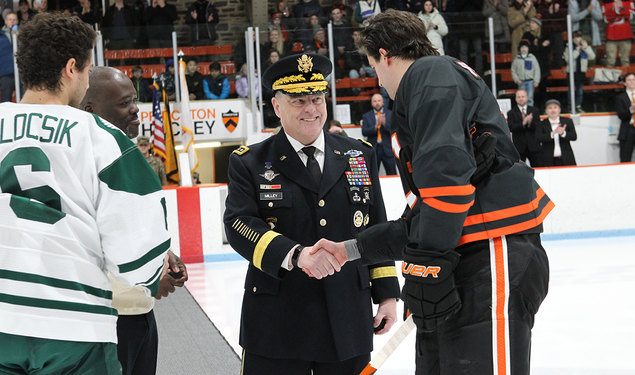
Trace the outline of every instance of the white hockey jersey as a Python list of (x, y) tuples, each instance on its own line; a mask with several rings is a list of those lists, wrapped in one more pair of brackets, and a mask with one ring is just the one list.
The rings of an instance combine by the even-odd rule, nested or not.
[(156, 294), (170, 240), (167, 226), (165, 198), (158, 178), (135, 145), (117, 128), (96, 116), (68, 106), (3, 103), (0, 107), (0, 332), (24, 336), (83, 342), (116, 342), (116, 310), (111, 307), (112, 291), (108, 271), (122, 284), (146, 286), (152, 295)]

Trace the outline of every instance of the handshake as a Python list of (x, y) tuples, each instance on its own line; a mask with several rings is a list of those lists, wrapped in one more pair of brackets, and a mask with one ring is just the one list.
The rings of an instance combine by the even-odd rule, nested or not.
[(325, 239), (321, 239), (311, 247), (305, 247), (300, 253), (297, 260), (297, 265), (309, 276), (318, 279), (328, 276), (340, 271), (342, 266), (348, 261), (348, 257), (344, 242), (333, 242)]

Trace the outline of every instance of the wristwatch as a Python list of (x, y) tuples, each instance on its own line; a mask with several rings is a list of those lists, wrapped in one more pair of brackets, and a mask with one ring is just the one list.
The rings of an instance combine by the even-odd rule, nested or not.
[(297, 267), (298, 265), (298, 261), (300, 253), (304, 248), (304, 246), (298, 246), (294, 251), (293, 256), (292, 254), (291, 262), (293, 267)]

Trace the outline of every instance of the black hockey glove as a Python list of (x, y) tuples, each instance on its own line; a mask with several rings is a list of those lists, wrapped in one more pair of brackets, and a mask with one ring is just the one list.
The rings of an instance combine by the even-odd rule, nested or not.
[(472, 139), (474, 155), (477, 167), (471, 178), (471, 184), (475, 186), (491, 174), (491, 170), (494, 164), (496, 155), (495, 150), (497, 139), (488, 132), (485, 132), (480, 134), (474, 134)]
[(413, 320), (419, 329), (428, 332), (434, 331), (438, 325), (444, 322), (461, 308), (461, 301), (454, 280), (453, 272), (459, 260), (459, 254), (453, 251), (440, 254), (435, 252), (416, 249), (412, 243), (403, 250), (403, 260), (402, 273), (405, 279), (405, 285), (402, 291), (402, 299), (413, 316)]

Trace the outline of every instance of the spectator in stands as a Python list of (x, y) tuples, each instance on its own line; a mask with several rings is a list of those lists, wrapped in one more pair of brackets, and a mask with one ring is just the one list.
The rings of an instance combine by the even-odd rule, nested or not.
[[(148, 3), (144, 0), (135, 0), (133, 4), (131, 5), (133, 10), (134, 16), (138, 23), (136, 30), (136, 35), (135, 48), (148, 48), (148, 34), (146, 28), (146, 23), (144, 17), (147, 6), (148, 8)], [(147, 63), (155, 63), (148, 60), (146, 60)]]
[(536, 16), (536, 10), (532, 1), (530, 0), (512, 0), (513, 2), (508, 11), (508, 23), (512, 30), (511, 37), (511, 49), (512, 55), (518, 51), (519, 44), (525, 32), (529, 30), (530, 24), (530, 20)]
[(423, 10), (417, 16), (423, 21), (426, 28), (426, 35), (432, 44), (438, 51), (440, 55), (445, 55), (442, 38), (448, 33), (448, 27), (443, 17), (435, 6), (433, 0), (425, 0), (423, 4)]
[(299, 0), (299, 3), (293, 7), (293, 14), (295, 18), (297, 28), (306, 30), (313, 28), (310, 24), (309, 19), (312, 15), (316, 15), (320, 19), (324, 18), (324, 14), (322, 9), (318, 0)]
[[(234, 54), (233, 59), (235, 67), (239, 67), (247, 63), (247, 55), (246, 42), (244, 38), (241, 38), (241, 41), (233, 48)], [(253, 42), (252, 48), (254, 52), (254, 57), (256, 52), (256, 35), (255, 30), (252, 32)], [(261, 47), (261, 51), (264, 51), (264, 47)]]
[(334, 45), (338, 50), (340, 54), (345, 52), (346, 46), (351, 43), (351, 39), (352, 31), (351, 26), (348, 20), (343, 17), (343, 13), (340, 7), (333, 7), (331, 11), (330, 10), (330, 15), (333, 27), (333, 41)]
[(216, 7), (207, 0), (197, 0), (187, 9), (185, 21), (187, 25), (191, 25), (191, 42), (193, 46), (206, 45), (213, 45), (217, 39), (216, 26), (219, 22), (219, 15)]
[(0, 0), (0, 16), (4, 19), (6, 16), (6, 14), (13, 11), (13, 1), (11, 0)]
[(311, 43), (310, 49), (316, 51), (317, 54), (324, 55), (328, 57), (328, 44), (326, 40), (326, 37), (324, 29), (318, 25), (318, 26), (314, 27), (313, 32), (313, 39)]
[(391, 117), (391, 111), (384, 107), (384, 100), (381, 94), (374, 94), (371, 98), (371, 110), (363, 114), (362, 119), (362, 133), (372, 145), (375, 151), (377, 158), (378, 169), (382, 163), (387, 175), (397, 175), (396, 168), (395, 157), (391, 145), (390, 121)]
[(72, 13), (83, 21), (92, 26), (99, 23), (100, 18), (100, 14), (98, 11), (98, 9), (91, 6), (91, 0), (80, 0), (79, 2), (80, 4), (72, 9)]
[[(456, 31), (455, 35), (458, 39), (459, 49), (458, 58), (471, 66), (472, 66), (477, 73), (483, 74), (483, 60), (482, 49), (485, 19), (482, 14), (483, 4), (483, 0), (458, 0), (453, 2), (457, 13), (454, 20), (458, 23), (453, 27)], [(470, 44), (474, 59), (470, 60)]]
[(360, 25), (364, 25), (364, 21), (370, 20), (382, 12), (383, 5), (383, 1), (379, 0), (359, 0), (356, 7), (354, 15), (354, 20)]
[(347, 135), (345, 131), (344, 131), (340, 122), (336, 120), (331, 120), (326, 123), (326, 128), (327, 132), (347, 137)]
[(151, 102), (152, 100), (152, 91), (151, 87), (152, 81), (143, 77), (143, 68), (137, 65), (133, 67), (132, 72), (133, 76), (131, 80), (135, 89), (137, 93), (137, 100), (142, 103)]
[(560, 117), (561, 107), (559, 100), (551, 99), (546, 102), (546, 113), (548, 117), (542, 121), (536, 131), (536, 140), (542, 143), (541, 156), (541, 167), (564, 166), (572, 166), (576, 165), (574, 154), (570, 142), (575, 141), (577, 137), (574, 124), (572, 120), (564, 117)]
[(526, 90), (518, 89), (515, 95), (516, 106), (507, 112), (507, 121), (511, 132), (514, 145), (520, 155), (520, 160), (525, 163), (528, 159), (532, 168), (540, 167), (540, 157), (541, 143), (535, 139), (536, 130), (540, 125), (540, 114), (539, 109), (528, 104), (528, 96)]
[(221, 73), (221, 65), (217, 62), (213, 62), (209, 67), (210, 75), (205, 77), (203, 85), (206, 98), (211, 100), (226, 99), (228, 98), (230, 91), (230, 85), (228, 80), (226, 76)]
[(533, 17), (530, 22), (528, 31), (524, 33), (522, 39), (529, 41), (529, 53), (533, 54), (536, 58), (540, 67), (541, 73), (541, 77), (537, 92), (534, 92), (534, 106), (540, 109), (544, 100), (549, 77), (551, 73), (550, 65), (551, 53), (551, 47), (549, 39), (543, 38), (541, 31), (542, 22), (538, 17)]
[[(570, 75), (572, 70), (574, 75), (575, 95), (575, 105), (577, 113), (585, 113), (582, 109), (583, 95), (583, 87), (587, 80), (586, 74), (589, 60), (595, 60), (595, 53), (588, 43), (583, 37), (583, 33), (579, 30), (572, 33), (573, 51), (573, 63), (569, 63), (569, 53), (568, 48), (565, 49), (563, 58), (567, 64), (566, 70)], [(571, 96), (567, 95), (568, 102), (570, 97)], [(570, 69), (572, 65), (574, 69)], [(571, 103), (568, 104), (572, 107)]]
[(625, 67), (629, 65), (630, 54), (632, 41), (634, 37), (630, 23), (634, 10), (631, 1), (624, 1), (616, 0), (613, 2), (610, 1), (602, 5), (602, 11), (604, 20), (607, 24), (606, 31), (606, 58), (608, 67), (615, 67), (617, 52), (619, 49), (621, 66)]
[(132, 7), (124, 3), (124, 0), (115, 0), (115, 3), (107, 9), (102, 22), (102, 29), (104, 36), (105, 44), (109, 50), (129, 49), (133, 49), (138, 33), (136, 27), (140, 24), (141, 20), (136, 16)]
[(602, 13), (602, 8), (598, 0), (569, 0), (568, 5), (568, 13), (571, 17), (572, 21), (572, 30), (575, 31), (581, 30), (583, 37), (595, 47), (602, 44), (600, 36), (600, 24), (603, 20)]
[(376, 77), (376, 74), (369, 64), (367, 56), (359, 53), (361, 31), (355, 30), (352, 35), (352, 42), (345, 52), (345, 67), (349, 74), (349, 78), (355, 78)]
[(279, 30), (274, 29), (269, 31), (269, 39), (264, 45), (264, 52), (269, 51), (274, 49), (278, 51), (280, 57), (284, 57), (288, 55), (291, 51), (291, 47), (290, 43), (284, 41), (280, 34)]
[(192, 172), (192, 181), (193, 185), (201, 184), (200, 180), (200, 176), (198, 172)]
[(620, 146), (620, 162), (630, 162), (632, 159), (633, 150), (635, 146), (635, 126), (634, 122), (635, 110), (635, 74), (631, 72), (625, 74), (624, 81), (625, 91), (615, 97), (615, 108), (618, 116), (621, 122), (617, 140), (618, 139)]
[(290, 7), (288, 5), (286, 0), (277, 0), (275, 7), (275, 13), (281, 13), (281, 27), (283, 27), (287, 30), (290, 31), (296, 28), (295, 18), (291, 11)]
[(203, 88), (204, 76), (198, 70), (198, 63), (196, 58), (192, 57), (187, 59), (186, 72), (185, 76), (188, 89), (189, 95), (190, 100), (201, 100), (205, 99), (205, 94)]
[(269, 51), (267, 60), (263, 63), (263, 69), (265, 69), (265, 70), (274, 63), (278, 61), (281, 57), (278, 51), (274, 49)]
[(34, 10), (38, 13), (48, 12), (48, 1), (46, 0), (34, 0), (33, 3)]
[(172, 48), (172, 40), (173, 22), (177, 20), (178, 16), (176, 7), (171, 4), (167, 4), (165, 0), (152, 0), (152, 6), (145, 9), (144, 19), (146, 23), (146, 27), (149, 38), (149, 48)]
[(269, 31), (275, 30), (279, 32), (285, 42), (290, 42), (289, 37), (289, 33), (288, 33), (286, 28), (282, 25), (282, 13), (273, 13), (270, 19), (269, 27)]
[[(411, 12), (417, 14), (423, 10), (423, 5), (421, 1), (416, 1), (417, 4), (419, 4), (419, 9), (415, 10), (411, 8), (411, 0), (385, 0), (384, 5), (384, 11), (388, 9), (393, 9), (401, 11), (406, 11)], [(412, 3), (416, 3), (413, 0)]]
[(7, 12), (5, 16), (4, 17), (4, 24), (2, 28), (1, 29), (2, 33), (4, 33), (6, 37), (12, 41), (13, 27), (13, 26), (18, 25), (18, 17), (16, 13), (14, 12)]
[(307, 24), (306, 28), (300, 28), (296, 29), (296, 40), (301, 41), (303, 45), (307, 45), (312, 43), (314, 35), (314, 30), (319, 27), (321, 28), (320, 19), (317, 14), (313, 14), (307, 18)]
[[(12, 100), (13, 93), (15, 89), (14, 62), (12, 32), (13, 26), (18, 24), (18, 18), (16, 13), (8, 12), (5, 17), (4, 22), (5, 23), (0, 34), (0, 102), (8, 102)], [(24, 93), (24, 89), (20, 92)]]
[(551, 67), (555, 69), (560, 69), (564, 64), (562, 56), (564, 51), (564, 42), (562, 33), (566, 30), (566, 19), (567, 13), (566, 3), (561, 0), (540, 0), (537, 7), (536, 6), (537, 13), (541, 15), (541, 20), (543, 24), (542, 29), (543, 36), (550, 40), (553, 53)]
[[(511, 39), (510, 36), (510, 29), (508, 25), (509, 0), (484, 0), (482, 13), (485, 18), (493, 18), (494, 28), (494, 39), (496, 52), (503, 53), (507, 53)], [(485, 28), (485, 36), (486, 40), (489, 40), (489, 25), (486, 21)], [(512, 51), (513, 54), (516, 51)]]
[(176, 96), (175, 91), (176, 91), (175, 76), (175, 70), (174, 63), (173, 59), (169, 59), (165, 65), (165, 71), (160, 74), (157, 80), (158, 85), (164, 88), (169, 100), (175, 100)]
[(26, 21), (31, 20), (37, 13), (37, 12), (30, 8), (29, 3), (27, 0), (20, 0), (19, 3), (18, 7), (19, 9), (17, 13), (19, 24), (21, 24)]
[[(243, 64), (240, 69), (238, 77), (235, 82), (236, 92), (239, 98), (248, 98), (250, 89), (248, 78), (248, 68), (247, 64)], [(258, 98), (259, 86), (256, 74), (252, 78), (256, 81), (254, 85), (255, 85), (255, 94)]]
[(529, 42), (526, 40), (521, 40), (519, 47), (519, 53), (512, 63), (511, 70), (512, 79), (517, 84), (519, 89), (523, 89), (527, 92), (529, 105), (533, 106), (534, 102), (533, 100), (534, 88), (538, 87), (541, 79), (541, 70), (538, 62), (535, 56), (529, 52)]
[[(353, 26), (352, 21), (354, 13), (354, 9), (348, 5), (344, 4), (343, 0), (333, 0), (332, 5), (324, 8), (324, 14), (326, 15), (330, 14), (333, 19), (332, 11), (335, 9), (339, 9), (341, 13), (341, 17), (348, 25)], [(359, 25), (354, 25), (355, 27)]]

